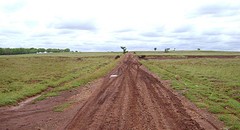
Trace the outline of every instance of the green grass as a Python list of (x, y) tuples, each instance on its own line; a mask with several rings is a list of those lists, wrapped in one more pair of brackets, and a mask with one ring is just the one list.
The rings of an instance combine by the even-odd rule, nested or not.
[(37, 57), (50, 56), (71, 57), (91, 57), (106, 56), (111, 56), (122, 55), (122, 52), (62, 52), (60, 53), (54, 53), (38, 54), (27, 54), (11, 55), (0, 55), (0, 57)]
[(58, 95), (58, 92), (80, 86), (85, 84), (104, 75), (115, 66), (118, 60), (114, 59), (116, 53), (102, 53), (98, 55), (93, 56), (88, 53), (61, 53), (57, 54), (37, 55), (28, 55), (6, 56), (0, 56), (0, 74), (0, 106), (10, 105), (15, 104), (20, 101), (32, 96), (40, 93), (47, 90), (48, 91), (36, 100), (44, 99), (50, 96), (54, 96)]
[(189, 59), (167, 60), (142, 60), (141, 62), (151, 71), (159, 75), (162, 79), (171, 80), (172, 82), (172, 87), (177, 91), (185, 96), (193, 102), (199, 107), (207, 110), (217, 115), (220, 120), (224, 121), (228, 128), (234, 130), (240, 129), (240, 77), (240, 58), (222, 59), (215, 59), (206, 58), (202, 59)]
[(34, 100), (34, 103), (36, 103), (36, 101), (40, 101), (45, 99), (49, 97), (52, 97), (60, 95), (58, 94), (60, 93), (56, 92), (50, 91), (52, 92), (48, 92), (42, 95)]
[(206, 55), (204, 56), (209, 55), (240, 55), (240, 52), (236, 52), (222, 51), (171, 51), (167, 53), (165, 53), (162, 51), (136, 51), (136, 55), (159, 55), (174, 56), (172, 55), (177, 56), (192, 55)]

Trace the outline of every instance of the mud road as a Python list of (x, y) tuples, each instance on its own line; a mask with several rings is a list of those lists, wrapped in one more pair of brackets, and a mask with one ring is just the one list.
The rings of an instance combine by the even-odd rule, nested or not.
[[(119, 130), (151, 130), (204, 130), (202, 129), (211, 130), (219, 130), (223, 128), (223, 124), (210, 114), (209, 113), (199, 109), (185, 98), (171, 89), (166, 83), (151, 73), (143, 66), (139, 62), (137, 58), (132, 54), (126, 54), (119, 65), (105, 77), (97, 83), (94, 84), (95, 87), (91, 88), (91, 92), (84, 96), (87, 90), (75, 91), (72, 95), (68, 93), (68, 96), (56, 97), (58, 99), (49, 99), (49, 101), (43, 101), (42, 105), (50, 101), (55, 105), (63, 100), (71, 99), (74, 97), (85, 96), (84, 100), (80, 100), (70, 108), (63, 112), (58, 113), (50, 111), (51, 105), (43, 107), (49, 109), (41, 109), (41, 105), (35, 104), (29, 104), (20, 109), (12, 111), (8, 109), (0, 110), (0, 114), (3, 115), (0, 119), (0, 129), (57, 129), (80, 130)], [(35, 113), (25, 110), (25, 114), (18, 114), (28, 107), (32, 110), (37, 108), (42, 110), (39, 112)]]
[[(103, 81), (103, 83), (94, 94), (90, 97), (86, 103), (78, 112), (65, 128), (66, 129), (120, 129), (124, 130), (129, 129), (141, 129), (145, 130), (152, 129), (160, 130), (162, 129), (185, 130), (214, 129), (218, 129), (218, 126), (201, 116), (192, 117), (187, 111), (180, 98), (177, 97), (171, 90), (167, 88), (155, 77), (144, 69), (138, 61), (136, 57), (131, 54), (127, 54), (124, 58), (120, 66), (113, 71), (111, 75), (117, 75), (117, 77), (110, 78), (111, 76)], [(191, 110), (195, 112), (197, 111)]]

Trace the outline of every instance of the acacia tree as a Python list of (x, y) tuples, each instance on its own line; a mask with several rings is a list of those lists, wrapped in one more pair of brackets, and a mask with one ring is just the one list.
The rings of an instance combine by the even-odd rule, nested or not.
[(127, 48), (122, 46), (121, 47), (122, 51), (123, 49), (123, 53), (124, 55), (127, 51), (126, 52)]
[(158, 48), (154, 48), (154, 51), (158, 50), (156, 49)]
[(170, 48), (165, 48), (164, 52), (167, 53), (169, 52)]

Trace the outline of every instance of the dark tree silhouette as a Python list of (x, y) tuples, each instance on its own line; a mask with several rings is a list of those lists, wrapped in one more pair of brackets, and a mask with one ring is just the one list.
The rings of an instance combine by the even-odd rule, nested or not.
[(48, 48), (50, 49), (38, 48), (0, 48), (0, 55), (10, 55), (25, 54), (32, 54), (40, 52), (46, 52), (44, 51), (49, 52), (70, 52), (70, 49), (66, 48), (67, 49), (54, 49)]
[(126, 52), (127, 48), (122, 46), (121, 47), (122, 51), (123, 49), (123, 53), (124, 55), (127, 51)]
[(164, 52), (167, 53), (169, 52), (170, 48), (165, 48)]

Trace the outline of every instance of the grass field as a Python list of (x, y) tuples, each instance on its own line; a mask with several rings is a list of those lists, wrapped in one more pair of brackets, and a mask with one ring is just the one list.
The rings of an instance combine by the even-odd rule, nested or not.
[(222, 51), (170, 51), (167, 53), (162, 52), (164, 51), (138, 51), (140, 52), (135, 52), (137, 56), (138, 55), (165, 55), (174, 56), (195, 55), (206, 55), (204, 56), (209, 55), (240, 55), (240, 52), (236, 52)]
[(172, 87), (180, 93), (181, 93), (193, 102), (199, 107), (207, 110), (217, 115), (219, 119), (225, 123), (229, 129), (236, 130), (240, 130), (240, 58), (222, 59), (216, 59), (202, 58), (200, 59), (189, 59), (167, 60), (142, 60), (141, 62), (151, 71), (159, 75), (162, 79), (171, 80), (172, 82)]
[(49, 96), (56, 96), (61, 91), (69, 89), (83, 85), (106, 74), (110, 70), (115, 66), (118, 60), (113, 59), (119, 53), (60, 53), (54, 54), (28, 55), (4, 56), (0, 56), (0, 74), (0, 106), (10, 105), (15, 104), (19, 101), (45, 91), (45, 93), (37, 100), (41, 100)]
[[(55, 96), (59, 94), (60, 91), (66, 90), (84, 85), (104, 75), (116, 65), (118, 61), (113, 58), (117, 55), (122, 55), (118, 52), (109, 52), (105, 53), (101, 52), (93, 52), (83, 53), (60, 53), (40, 54), (0, 56), (0, 106), (11, 105), (32, 96), (42, 93), (42, 95), (36, 100), (41, 100), (51, 96)], [(214, 58), (186, 59), (164, 60), (142, 60), (141, 62), (151, 71), (159, 75), (163, 79), (171, 80), (173, 88), (180, 93), (181, 93), (193, 102), (199, 107), (207, 110), (215, 114), (226, 124), (229, 129), (235, 130), (240, 129), (240, 59), (239, 57), (237, 58), (218, 59)], [(161, 55), (181, 57), (189, 55), (240, 55), (240, 52), (224, 52), (202, 51), (172, 51), (168, 53), (158, 52), (136, 52), (137, 55)], [(62, 111), (72, 103), (68, 102), (54, 108), (54, 111)]]

